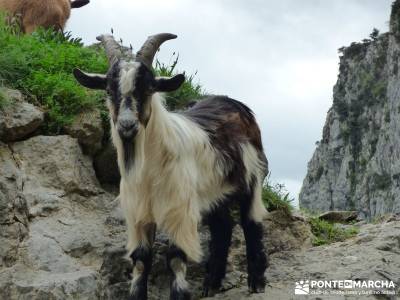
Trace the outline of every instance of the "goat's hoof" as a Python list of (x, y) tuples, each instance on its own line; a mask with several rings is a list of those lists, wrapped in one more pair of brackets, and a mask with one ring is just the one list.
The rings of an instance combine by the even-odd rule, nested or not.
[(266, 279), (264, 276), (259, 277), (255, 277), (251, 276), (250, 278), (249, 276), (248, 282), (249, 292), (252, 293), (265, 293)]
[(219, 291), (219, 289), (218, 288), (214, 288), (206, 286), (204, 286), (203, 289), (202, 293), (202, 297), (212, 297), (216, 295)]
[(126, 299), (129, 300), (147, 300), (147, 298), (141, 298), (136, 296), (138, 295), (131, 295)]
[(190, 292), (186, 290), (176, 291), (178, 290), (172, 290), (170, 296), (170, 300), (190, 300), (191, 298)]
[(265, 291), (265, 287), (257, 287), (253, 288), (250, 288), (250, 293), (264, 293)]

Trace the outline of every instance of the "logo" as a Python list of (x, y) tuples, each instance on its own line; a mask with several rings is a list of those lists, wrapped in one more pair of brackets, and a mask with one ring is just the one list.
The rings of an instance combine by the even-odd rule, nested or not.
[(310, 280), (302, 281), (304, 280), (295, 283), (295, 295), (309, 295), (310, 286), (309, 281)]
[(396, 286), (394, 282), (389, 280), (361, 280), (313, 280), (301, 280), (295, 282), (295, 295), (356, 295), (360, 296), (371, 295), (396, 295)]

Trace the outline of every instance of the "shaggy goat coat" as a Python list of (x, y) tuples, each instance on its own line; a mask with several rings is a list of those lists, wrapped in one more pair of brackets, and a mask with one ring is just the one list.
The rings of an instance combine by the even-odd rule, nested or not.
[[(239, 189), (253, 189), (253, 198), (250, 205), (250, 219), (260, 223), (265, 212), (261, 197), (262, 182), (265, 176), (266, 160), (262, 150), (260, 134), (252, 113), (246, 106), (239, 102), (225, 97), (215, 97), (202, 101), (184, 113), (169, 113), (164, 106), (164, 97), (157, 92), (149, 100), (147, 109), (151, 113), (146, 126), (140, 126), (130, 152), (127, 148), (114, 126), (112, 125), (112, 138), (118, 153), (118, 161), (122, 177), (120, 187), (120, 196), (122, 207), (127, 219), (128, 237), (127, 247), (130, 253), (142, 243), (151, 244), (146, 235), (146, 226), (153, 223), (160, 229), (169, 235), (174, 244), (178, 245), (193, 261), (199, 261), (202, 255), (197, 228), (203, 214), (222, 204), (227, 197)], [(126, 93), (131, 92), (133, 74), (127, 74), (121, 70), (120, 86), (127, 82)], [(113, 107), (109, 101), (109, 106), (112, 111)]]

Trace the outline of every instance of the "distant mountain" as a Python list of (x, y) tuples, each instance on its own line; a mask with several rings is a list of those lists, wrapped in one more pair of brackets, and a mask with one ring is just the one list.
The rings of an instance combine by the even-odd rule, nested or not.
[(333, 93), (333, 106), (328, 112), (321, 142), (317, 142), (317, 148), (308, 166), (308, 171), (301, 190), (299, 199), (301, 208), (318, 211), (335, 210), (358, 210), (361, 217), (370, 218), (392, 212), (400, 212), (400, 73), (399, 69), (400, 59), (400, 1), (396, 0), (392, 5), (389, 33), (380, 34), (375, 29), (369, 38), (359, 43), (353, 43), (348, 47), (341, 48), (340, 71)]

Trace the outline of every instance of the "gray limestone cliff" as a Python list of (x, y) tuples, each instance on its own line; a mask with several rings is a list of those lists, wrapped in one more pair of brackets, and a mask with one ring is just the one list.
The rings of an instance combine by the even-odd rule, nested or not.
[(317, 148), (308, 166), (308, 171), (301, 190), (299, 199), (301, 207), (314, 211), (341, 210), (357, 210), (362, 217), (371, 218), (388, 213), (400, 212), (400, 74), (399, 70), (400, 58), (400, 1), (393, 2), (390, 24), (390, 32), (379, 35), (375, 29), (370, 38), (340, 49), (341, 54), (338, 80), (333, 90), (333, 106), (328, 112), (321, 142), (317, 142)]

